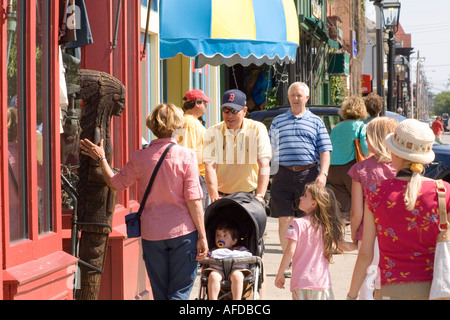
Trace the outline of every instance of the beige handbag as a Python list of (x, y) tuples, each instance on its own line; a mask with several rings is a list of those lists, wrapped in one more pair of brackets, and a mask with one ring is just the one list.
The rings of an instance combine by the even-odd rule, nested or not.
[(433, 276), (429, 299), (432, 300), (450, 300), (450, 225), (446, 211), (445, 188), (442, 180), (436, 180), (439, 206), (440, 222), (439, 227), (440, 233), (437, 238), (436, 248), (434, 261)]

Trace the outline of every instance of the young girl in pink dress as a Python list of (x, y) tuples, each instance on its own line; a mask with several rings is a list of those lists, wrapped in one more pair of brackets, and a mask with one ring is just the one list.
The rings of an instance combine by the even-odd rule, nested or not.
[(275, 286), (284, 290), (285, 279), (284, 272), (292, 260), (292, 275), (290, 283), (290, 289), (294, 300), (327, 300), (334, 299), (329, 269), (329, 265), (332, 261), (333, 255), (337, 250), (349, 251), (357, 248), (352, 242), (344, 242), (343, 222), (338, 219), (338, 205), (334, 194), (330, 189), (315, 183), (306, 184), (304, 193), (300, 200), (299, 209), (307, 213), (304, 217), (293, 220), (286, 234), (288, 241), (275, 281)]

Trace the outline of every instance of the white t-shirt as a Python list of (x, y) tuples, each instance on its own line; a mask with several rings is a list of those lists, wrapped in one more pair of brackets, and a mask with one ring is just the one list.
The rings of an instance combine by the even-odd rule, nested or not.
[(290, 290), (300, 289), (323, 290), (331, 288), (331, 280), (328, 261), (324, 258), (324, 248), (322, 234), (322, 228), (319, 226), (316, 230), (311, 224), (311, 216), (305, 216), (305, 217), (294, 219), (287, 231), (286, 238), (297, 241), (297, 246), (292, 259), (292, 275), (290, 283)]

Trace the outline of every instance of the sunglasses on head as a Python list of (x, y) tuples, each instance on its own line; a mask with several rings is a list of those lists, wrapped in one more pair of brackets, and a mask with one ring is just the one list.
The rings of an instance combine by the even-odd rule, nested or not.
[(229, 114), (231, 112), (232, 114), (236, 114), (240, 112), (240, 110), (236, 110), (232, 108), (222, 108), (222, 112), (226, 114)]

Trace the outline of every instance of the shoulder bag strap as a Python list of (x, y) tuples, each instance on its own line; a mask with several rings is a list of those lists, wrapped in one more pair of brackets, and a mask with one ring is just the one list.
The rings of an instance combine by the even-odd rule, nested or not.
[(167, 147), (163, 153), (156, 166), (149, 181), (147, 188), (141, 201), (138, 213), (139, 218), (140, 217), (144, 208), (147, 199), (154, 181), (157, 173), (163, 161), (172, 146), (176, 145), (174, 143), (170, 143)]
[(357, 135), (357, 139), (361, 139), (361, 135), (362, 127), (364, 126), (364, 122), (359, 126)]
[(446, 190), (445, 188), (442, 180), (437, 180), (436, 182), (437, 186), (436, 188), (438, 195), (439, 208), (440, 218), (440, 222), (439, 227), (440, 231), (444, 230), (446, 230), (441, 227), (446, 224), (447, 228), (446, 229), (448, 230), (449, 223), (447, 217), (446, 207), (445, 194)]

